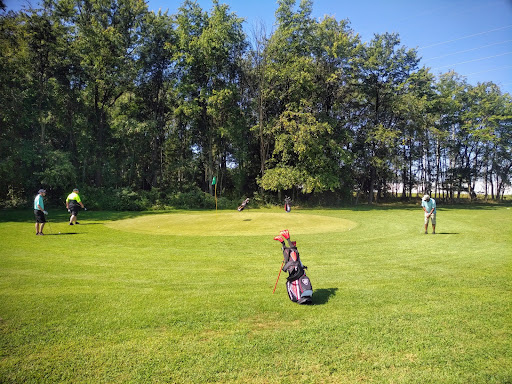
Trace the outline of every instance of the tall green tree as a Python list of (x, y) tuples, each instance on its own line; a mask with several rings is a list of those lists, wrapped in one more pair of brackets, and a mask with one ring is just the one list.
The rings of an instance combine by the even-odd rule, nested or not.
[(165, 150), (165, 142), (169, 139), (178, 139), (171, 136), (171, 130), (173, 107), (175, 103), (173, 97), (173, 88), (176, 82), (172, 67), (173, 63), (172, 59), (175, 42), (175, 36), (172, 18), (166, 14), (146, 12), (140, 30), (140, 40), (137, 46), (136, 57), (137, 55), (135, 86), (117, 101), (113, 115), (112, 124), (117, 150), (117, 167), (122, 174), (123, 182), (135, 188), (150, 189), (164, 186)]
[(12, 12), (0, 15), (0, 64), (0, 99), (2, 103), (0, 110), (0, 197), (5, 200), (24, 194), (26, 188), (33, 186), (27, 181), (30, 176), (33, 163), (32, 132), (33, 116), (29, 113), (31, 106), (27, 99), (27, 94), (31, 88), (30, 67), (28, 39), (25, 17)]
[(260, 185), (266, 190), (293, 190), (308, 193), (315, 191), (333, 190), (340, 186), (340, 168), (343, 150), (340, 140), (343, 136), (340, 129), (334, 129), (338, 116), (334, 109), (340, 78), (343, 74), (343, 65), (354, 42), (344, 24), (338, 24), (329, 19), (325, 20), (321, 25), (311, 17), (312, 2), (302, 0), (295, 11), (296, 1), (278, 1), (279, 6), (276, 15), (278, 28), (268, 42), (265, 54), (268, 63), (265, 67), (263, 84), (271, 85), (261, 92), (266, 120), (260, 127), (265, 127), (264, 133), (272, 139), (271, 159), (265, 160), (267, 167), (261, 179)]
[(243, 55), (246, 48), (245, 35), (242, 28), (242, 20), (233, 13), (229, 13), (228, 5), (221, 5), (215, 1), (210, 15), (202, 11), (196, 3), (185, 1), (177, 17), (178, 48), (176, 58), (179, 82), (177, 95), (181, 104), (176, 112), (186, 119), (197, 140), (194, 144), (203, 170), (202, 187), (212, 192), (212, 178), (220, 173), (218, 178), (221, 190), (226, 168), (226, 164), (230, 150), (228, 143), (230, 138), (237, 134), (241, 112), (238, 105), (239, 95), (238, 83), (241, 73)]
[(80, 58), (83, 75), (84, 90), (81, 94), (82, 103), (90, 110), (87, 117), (90, 138), (95, 144), (89, 148), (89, 155), (93, 160), (86, 172), (94, 175), (94, 183), (98, 186), (103, 186), (106, 175), (115, 179), (116, 173), (116, 163), (111, 161), (112, 135), (110, 124), (110, 113), (115, 104), (124, 93), (133, 89), (136, 73), (136, 54), (140, 36), (140, 29), (147, 10), (146, 4), (141, 0), (77, 0), (75, 4), (76, 13), (72, 17), (71, 21), (76, 27), (75, 45)]
[[(508, 147), (510, 156), (510, 141), (506, 139), (510, 140), (510, 136), (507, 132), (506, 127), (510, 128), (510, 121), (512, 117), (512, 110), (510, 106), (510, 101), (503, 97), (499, 89), (494, 83), (480, 83), (475, 87), (470, 87), (467, 92), (467, 105), (462, 116), (464, 122), (461, 129), (464, 133), (464, 154), (468, 177), (467, 186), (471, 198), (476, 197), (475, 189), (477, 180), (484, 180), (485, 184), (490, 181), (493, 187), (492, 179), (495, 169), (501, 180), (510, 180), (511, 158), (505, 155)], [(502, 190), (502, 183), (498, 182), (498, 196)], [(487, 187), (485, 191), (487, 195)]]
[(392, 178), (391, 165), (390, 160), (395, 149), (394, 145), (400, 135), (397, 110), (400, 95), (407, 91), (405, 86), (411, 74), (417, 69), (419, 60), (416, 51), (400, 45), (399, 35), (386, 33), (374, 37), (356, 59), (359, 65), (359, 120), (353, 129), (354, 139), (353, 149), (357, 158), (358, 176), (361, 190), (366, 192), (369, 204), (373, 202), (375, 189), (378, 197), (385, 188), (387, 181)]
[(276, 191), (298, 189), (303, 193), (321, 192), (327, 190), (334, 190), (339, 184), (337, 154), (339, 148), (332, 136), (332, 127), (327, 123), (320, 123), (311, 111), (311, 105), (304, 105), (296, 111), (285, 111), (273, 128), (276, 140), (273, 155), (269, 162), (271, 166), (262, 178), (261, 183), (264, 189)]
[(394, 183), (402, 186), (402, 199), (412, 197), (413, 189), (421, 190), (430, 193), (435, 193), (440, 183), (439, 177), (440, 167), (439, 155), (440, 143), (437, 132), (434, 128), (435, 121), (434, 104), (437, 97), (434, 88), (434, 77), (427, 69), (423, 68), (416, 72), (412, 73), (404, 85), (404, 90), (399, 93), (394, 110), (397, 116), (396, 127), (398, 134), (391, 147), (391, 166), (395, 176)]
[[(10, 21), (9, 27), (3, 30), (11, 36), (6, 40), (2, 39), (5, 43), (6, 60), (1, 63), (6, 66), (2, 72), (7, 76), (2, 84), (9, 88), (10, 97), (6, 97), (4, 114), (5, 120), (5, 134), (10, 135), (9, 148), (5, 151), (7, 163), (17, 167), (15, 174), (26, 173), (23, 177), (27, 181), (23, 189), (28, 194), (43, 185), (58, 194), (61, 187), (75, 181), (75, 174), (66, 143), (63, 139), (66, 113), (65, 102), (68, 92), (62, 80), (66, 60), (65, 43), (67, 30), (54, 15), (52, 4), (45, 2), (40, 9), (28, 9), (17, 14), (11, 12), (7, 18), (2, 18), (2, 25), (8, 27), (4, 22)], [(15, 191), (17, 182), (6, 177), (7, 188)], [(16, 46), (11, 46), (7, 41), (17, 41)], [(12, 63), (16, 63), (16, 67), (8, 69)]]

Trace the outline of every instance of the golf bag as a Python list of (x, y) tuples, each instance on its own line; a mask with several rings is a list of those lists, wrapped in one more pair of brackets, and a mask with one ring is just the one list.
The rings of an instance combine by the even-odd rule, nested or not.
[(242, 211), (246, 206), (249, 202), (249, 198), (245, 199), (243, 203), (237, 208), (239, 210), (237, 211)]
[[(276, 236), (275, 240), (282, 242), (283, 260), (283, 264), (282, 271), (288, 272), (288, 275), (286, 284), (288, 295), (291, 301), (301, 304), (312, 304), (312, 299), (313, 289), (310, 280), (304, 271), (308, 268), (303, 265), (300, 259), (299, 253), (296, 246), (296, 242), (292, 242), (290, 239), (288, 230), (282, 230), (280, 236)], [(286, 239), (288, 243), (288, 248), (285, 244), (284, 239)]]
[(284, 207), (286, 212), (290, 212), (291, 210), (291, 200), (287, 195), (284, 200)]

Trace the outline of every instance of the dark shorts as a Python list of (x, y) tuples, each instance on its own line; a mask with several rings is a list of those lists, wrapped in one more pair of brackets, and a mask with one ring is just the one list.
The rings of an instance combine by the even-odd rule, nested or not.
[(43, 212), (44, 211), (38, 210), (34, 210), (35, 217), (36, 221), (36, 223), (45, 223), (46, 221), (45, 216)]
[(73, 215), (77, 216), (78, 214), (79, 208), (81, 208), (77, 205), (69, 205), (70, 213)]

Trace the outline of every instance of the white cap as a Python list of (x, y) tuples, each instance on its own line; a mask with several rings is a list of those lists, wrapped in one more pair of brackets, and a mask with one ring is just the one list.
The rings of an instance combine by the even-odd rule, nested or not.
[(430, 199), (430, 196), (427, 194), (423, 196), (422, 201), (425, 201)]

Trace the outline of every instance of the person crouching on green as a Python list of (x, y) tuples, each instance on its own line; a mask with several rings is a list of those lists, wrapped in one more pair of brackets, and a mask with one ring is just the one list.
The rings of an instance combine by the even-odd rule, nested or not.
[(71, 216), (69, 221), (69, 225), (79, 224), (79, 222), (77, 222), (77, 218), (78, 212), (80, 207), (85, 210), (87, 210), (86, 209), (83, 204), (79, 195), (79, 191), (76, 187), (71, 194), (69, 194), (66, 200), (66, 207), (69, 213), (71, 213)]
[(427, 194), (422, 197), (422, 207), (424, 211), (424, 224), (425, 234), (427, 234), (428, 224), (430, 218), (432, 227), (432, 234), (435, 234), (436, 224), (436, 204), (435, 199), (432, 198)]
[(46, 194), (46, 190), (40, 189), (37, 195), (34, 200), (34, 212), (36, 221), (35, 225), (36, 235), (43, 235), (43, 229), (46, 222), (45, 216), (49, 213), (44, 210), (44, 205), (43, 198)]

